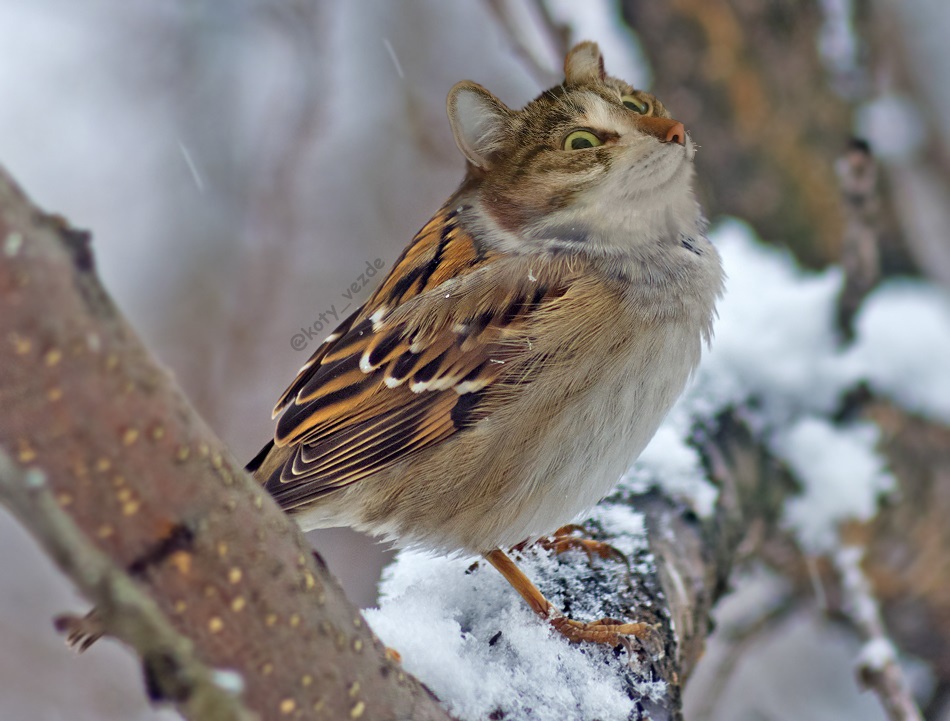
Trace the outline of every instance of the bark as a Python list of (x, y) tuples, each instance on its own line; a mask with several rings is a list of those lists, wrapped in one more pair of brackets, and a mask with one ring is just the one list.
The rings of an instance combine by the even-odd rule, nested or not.
[(24, 470), (16, 468), (8, 457), (0, 451), (0, 499), (30, 529), (47, 552), (87, 595), (97, 603), (96, 627), (107, 626), (115, 636), (130, 645), (140, 655), (151, 696), (175, 701), (186, 716), (211, 721), (253, 721), (260, 718), (248, 710), (240, 698), (244, 681), (233, 672), (215, 670), (200, 662), (195, 656), (191, 642), (173, 629), (155, 603), (131, 578), (96, 548), (59, 506), (47, 488), (45, 475), (37, 469)]
[[(448, 719), (428, 691), (394, 664), (299, 532), (193, 411), (172, 378), (152, 359), (97, 281), (88, 235), (35, 208), (6, 174), (0, 170), (0, 365), (2, 369), (0, 447), (20, 468), (42, 474), (50, 493), (85, 538), (116, 567), (109, 573), (127, 574), (152, 601), (174, 630), (192, 641), (195, 660), (209, 669), (232, 670), (241, 676), (246, 708), (266, 719), (317, 718)], [(187, 689), (171, 700), (191, 719), (202, 718), (181, 701), (191, 694)], [(55, 518), (27, 523), (39, 539)], [(105, 614), (106, 633), (124, 636)], [(89, 588), (70, 570), (81, 590)]]

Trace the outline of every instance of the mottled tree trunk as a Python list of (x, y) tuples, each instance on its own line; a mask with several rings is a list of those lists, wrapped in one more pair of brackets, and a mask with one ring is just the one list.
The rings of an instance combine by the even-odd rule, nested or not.
[[(191, 640), (198, 660), (209, 668), (240, 673), (245, 706), (265, 719), (313, 718), (319, 710), (329, 718), (448, 718), (426, 690), (394, 664), (291, 521), (254, 482), (192, 409), (172, 378), (152, 358), (118, 312), (96, 278), (89, 235), (35, 208), (0, 170), (0, 408), (0, 449), (19, 466), (38, 477), (85, 537), (151, 598), (174, 629)], [(166, 655), (142, 657), (152, 693), (189, 713), (187, 687), (164, 699), (184, 663), (171, 648)], [(37, 529), (38, 516), (18, 514), (43, 539), (56, 519)], [(121, 608), (108, 587), (90, 601)], [(116, 633), (114, 617), (104, 613), (105, 633)]]

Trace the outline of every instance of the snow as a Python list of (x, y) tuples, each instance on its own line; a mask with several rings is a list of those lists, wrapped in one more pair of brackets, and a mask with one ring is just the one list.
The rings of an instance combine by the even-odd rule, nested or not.
[[(363, 612), (373, 629), (387, 645), (399, 651), (405, 669), (420, 678), (440, 698), (452, 714), (463, 720), (493, 718), (565, 721), (596, 718), (605, 721), (630, 718), (635, 706), (623, 687), (629, 682), (643, 698), (661, 700), (667, 691), (664, 683), (638, 677), (639, 662), (635, 657), (627, 659), (628, 678), (619, 675), (613, 649), (591, 644), (572, 646), (533, 613), (509, 584), (487, 562), (471, 557), (440, 557), (405, 549), (383, 575), (380, 607)], [(566, 566), (548, 552), (533, 547), (513, 558), (554, 604), (562, 609), (570, 597), (572, 616), (590, 621), (617, 613), (608, 594), (586, 594), (588, 605), (583, 604), (579, 590), (593, 582), (587, 561)], [(627, 557), (632, 571), (645, 573), (653, 569), (642, 516), (625, 505), (604, 504), (595, 509), (594, 523), (614, 538), (612, 545)], [(617, 576), (629, 572), (623, 563), (594, 561), (611, 588), (619, 585)]]
[(891, 641), (885, 638), (876, 638), (869, 641), (862, 647), (857, 660), (857, 664), (860, 668), (864, 668), (878, 672), (884, 669), (887, 665), (896, 661), (897, 655), (896, 649)]
[(950, 372), (947, 367), (950, 356), (950, 295), (940, 287), (917, 281), (889, 281), (865, 301), (856, 320), (858, 339), (849, 355), (875, 392), (890, 397), (905, 409), (950, 424)]
[(848, 520), (869, 520), (876, 514), (878, 496), (895, 488), (894, 478), (885, 471), (882, 459), (874, 450), (878, 435), (877, 427), (861, 423), (840, 429), (823, 418), (807, 417), (775, 434), (773, 450), (786, 461), (804, 486), (803, 492), (786, 503), (784, 522), (795, 530), (805, 550), (816, 554), (833, 549), (838, 543), (837, 526)]
[(757, 243), (750, 228), (740, 221), (730, 220), (718, 226), (710, 237), (720, 251), (727, 274), (726, 292), (718, 307), (719, 315), (712, 347), (701, 367), (695, 384), (686, 397), (689, 409), (702, 413), (743, 404), (754, 398), (760, 406), (761, 422), (779, 426), (806, 412), (829, 413), (850, 380), (837, 355), (837, 342), (833, 324), (835, 300), (842, 278), (838, 268), (821, 273), (807, 273), (798, 268), (790, 254)]
[(927, 134), (926, 124), (917, 102), (908, 96), (888, 92), (858, 107), (856, 119), (857, 134), (868, 140), (876, 156), (890, 163), (909, 161), (923, 149)]
[(787, 503), (785, 520), (808, 551), (823, 553), (835, 547), (837, 525), (846, 520), (867, 520), (875, 514), (878, 498), (895, 485), (875, 447), (878, 439), (875, 429), (865, 424), (837, 425), (828, 420), (846, 393), (863, 383), (909, 410), (943, 422), (950, 422), (950, 298), (943, 289), (920, 281), (890, 281), (868, 296), (856, 320), (856, 340), (850, 347), (842, 348), (834, 328), (835, 304), (843, 278), (837, 267), (817, 274), (800, 269), (788, 253), (759, 245), (749, 227), (732, 219), (719, 225), (711, 234), (729, 275), (726, 293), (720, 304), (715, 340), (695, 380), (657, 436), (658, 448), (648, 447), (632, 475), (656, 477), (669, 492), (682, 495), (704, 516), (711, 507), (707, 485), (699, 474), (691, 477), (683, 457), (692, 450), (686, 445), (691, 423), (731, 407), (743, 409), (744, 417), (766, 437), (774, 454), (786, 461), (803, 485), (803, 494)]
[[(403, 551), (385, 574), (381, 587), (381, 607), (363, 613), (382, 641), (399, 652), (405, 669), (423, 680), (453, 714), (462, 720), (493, 718), (568, 721), (572, 719), (627, 719), (635, 707), (624, 691), (609, 648), (588, 644), (575, 649), (536, 616), (501, 576), (483, 560), (475, 571), (469, 570), (476, 559), (435, 557), (412, 551)], [(517, 562), (534, 579), (557, 572), (556, 561), (546, 554), (528, 554)], [(643, 690), (660, 696), (665, 689), (654, 686)], [(604, 614), (589, 608), (591, 620)], [(557, 604), (559, 595), (551, 593), (551, 600)], [(568, 580), (583, 584), (583, 577)]]
[(820, 273), (801, 270), (789, 253), (762, 245), (748, 226), (734, 219), (716, 225), (709, 236), (721, 253), (728, 277), (712, 347), (702, 362), (696, 378), (623, 482), (636, 491), (655, 483), (689, 503), (701, 516), (708, 516), (715, 504), (715, 491), (702, 475), (699, 457), (689, 440), (695, 424), (730, 408), (740, 408), (743, 416), (769, 443), (771, 451), (789, 465), (803, 485), (803, 494), (787, 504), (785, 520), (808, 551), (821, 554), (834, 547), (837, 526), (842, 522), (873, 517), (879, 497), (895, 486), (875, 448), (878, 436), (869, 425), (837, 425), (829, 421), (846, 393), (862, 383), (907, 409), (941, 422), (950, 422), (950, 373), (945, 362), (950, 356), (950, 298), (942, 288), (919, 281), (891, 281), (876, 289), (866, 300), (856, 320), (856, 341), (849, 347), (842, 347), (834, 327), (835, 303), (844, 277), (836, 267)]

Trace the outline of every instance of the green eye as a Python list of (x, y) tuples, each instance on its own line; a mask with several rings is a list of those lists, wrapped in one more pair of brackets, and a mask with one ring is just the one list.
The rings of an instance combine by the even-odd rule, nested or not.
[(564, 142), (564, 150), (578, 150), (592, 148), (604, 144), (594, 133), (586, 130), (577, 130), (570, 133), (566, 138)]
[(630, 95), (624, 95), (621, 99), (623, 105), (629, 109), (641, 114), (648, 115), (651, 110), (651, 106), (648, 101), (644, 101)]

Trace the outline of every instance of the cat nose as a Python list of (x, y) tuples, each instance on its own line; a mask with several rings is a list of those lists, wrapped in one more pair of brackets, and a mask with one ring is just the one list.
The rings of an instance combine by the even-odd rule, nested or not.
[(686, 132), (684, 125), (680, 122), (675, 122), (668, 130), (665, 137), (665, 142), (674, 142), (681, 145), (685, 145)]
[(665, 118), (645, 116), (638, 118), (638, 124), (641, 131), (656, 138), (664, 143), (673, 143), (685, 145), (686, 139), (686, 133), (684, 125), (680, 122), (672, 119)]

